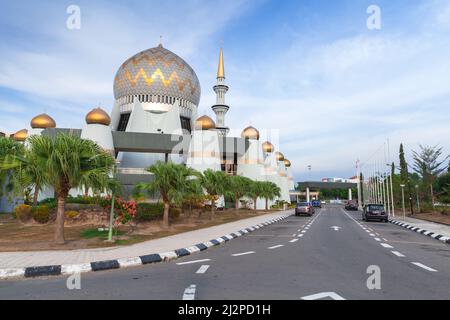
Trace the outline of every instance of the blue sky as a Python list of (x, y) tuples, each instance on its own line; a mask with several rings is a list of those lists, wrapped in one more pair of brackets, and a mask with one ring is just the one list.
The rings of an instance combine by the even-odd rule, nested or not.
[[(162, 34), (164, 46), (184, 58), (196, 71), (202, 86), (202, 95), (199, 111), (213, 116), (210, 106), (216, 101), (213, 90), (219, 48), (223, 43), (227, 80), (231, 88), (226, 98), (231, 107), (227, 117), (227, 124), (238, 132), (250, 123), (259, 129), (279, 129), (278, 146), (291, 162), (297, 180), (330, 176), (348, 177), (354, 175), (355, 160), (374, 161), (373, 153), (389, 138), (394, 151), (404, 141), (408, 155), (421, 144), (442, 145), (447, 154), (450, 150), (450, 2), (445, 0), (400, 0), (378, 1), (374, 0), (220, 1), (205, 0), (187, 1), (17, 1), (0, 3), (0, 131), (14, 132), (27, 126), (34, 115), (45, 112), (53, 116), (60, 127), (82, 127), (86, 113), (98, 104), (109, 111), (113, 103), (113, 78), (121, 63), (137, 52), (157, 45)], [(371, 31), (366, 28), (367, 7), (374, 3), (381, 8), (382, 30)], [(81, 8), (81, 30), (66, 29), (66, 8), (73, 3)], [(309, 164), (313, 167), (311, 174), (306, 171)]]

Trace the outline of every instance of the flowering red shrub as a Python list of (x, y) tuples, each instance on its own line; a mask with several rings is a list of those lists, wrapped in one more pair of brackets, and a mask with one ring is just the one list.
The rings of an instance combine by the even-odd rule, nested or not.
[[(115, 197), (114, 209), (115, 213), (115, 218), (114, 225), (117, 226), (121, 224), (125, 224), (136, 218), (137, 212), (137, 207), (136, 202), (132, 201), (128, 201), (120, 197)], [(101, 202), (102, 206), (108, 210), (112, 209), (111, 208), (111, 196), (107, 196)]]

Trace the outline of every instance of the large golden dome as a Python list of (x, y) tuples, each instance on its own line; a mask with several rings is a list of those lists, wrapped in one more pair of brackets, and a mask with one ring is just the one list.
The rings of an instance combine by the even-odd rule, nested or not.
[(262, 144), (263, 151), (267, 153), (272, 153), (274, 149), (273, 143), (272, 145), (271, 143), (267, 141)]
[(24, 129), (22, 129), (14, 134), (14, 137), (13, 137), (15, 141), (22, 142), (26, 140), (28, 136), (28, 130)]
[(284, 159), (285, 159), (283, 154), (280, 152), (276, 152), (276, 157), (277, 161), (284, 161)]
[(291, 167), (291, 163), (288, 159), (284, 159), (285, 168), (286, 167)]
[(158, 47), (152, 48), (141, 52), (126, 60), (119, 69), (114, 80), (114, 94), (116, 100), (123, 97), (141, 95), (150, 95), (162, 97), (169, 97), (182, 99), (191, 102), (198, 107), (201, 91), (200, 84), (196, 74), (192, 68), (179, 56), (159, 45)]
[(255, 128), (251, 126), (250, 126), (246, 128), (245, 128), (242, 133), (241, 136), (242, 138), (255, 140), (259, 140), (260, 136), (259, 131)]
[(30, 124), (33, 129), (41, 129), (54, 128), (56, 127), (56, 123), (53, 118), (46, 114), (40, 114), (32, 119)]
[(96, 108), (92, 110), (86, 115), (86, 123), (89, 124), (100, 124), (102, 125), (109, 126), (111, 122), (111, 118), (110, 117), (103, 109), (100, 108)]
[(195, 129), (198, 130), (206, 130), (215, 129), (216, 127), (215, 122), (209, 117), (205, 115), (196, 120), (195, 125)]

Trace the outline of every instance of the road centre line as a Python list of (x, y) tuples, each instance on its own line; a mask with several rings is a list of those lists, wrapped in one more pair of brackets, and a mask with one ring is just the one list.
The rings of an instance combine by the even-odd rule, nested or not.
[(196, 272), (196, 274), (203, 274), (208, 270), (210, 266), (208, 265), (202, 265)]
[(413, 264), (428, 271), (435, 272), (436, 272), (438, 271), (425, 265), (417, 262), (410, 262)]
[(391, 251), (392, 253), (398, 257), (404, 257), (406, 256), (401, 253), (397, 251)]
[(233, 257), (234, 255), (234, 257), (246, 255), (253, 254), (256, 252), (254, 251), (250, 251), (248, 252), (239, 253), (235, 254), (232, 254)]
[(183, 294), (183, 300), (195, 300), (196, 285), (191, 285), (187, 288), (186, 288)]
[(393, 249), (394, 248), (390, 245), (386, 243), (381, 243), (381, 247), (382, 246), (385, 248)]
[(203, 262), (211, 261), (211, 259), (203, 259), (201, 260), (195, 260), (186, 262), (182, 262), (176, 264), (178, 265), (185, 265), (198, 263)]
[(268, 247), (268, 249), (273, 250), (271, 249), (276, 249), (282, 247), (284, 247), (284, 245), (274, 245), (276, 246)]

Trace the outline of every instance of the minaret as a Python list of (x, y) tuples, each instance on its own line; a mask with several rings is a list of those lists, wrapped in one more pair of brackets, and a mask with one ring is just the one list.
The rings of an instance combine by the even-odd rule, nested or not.
[(217, 76), (217, 84), (213, 88), (216, 94), (216, 104), (212, 108), (216, 115), (216, 128), (220, 136), (225, 136), (229, 133), (229, 128), (225, 126), (225, 116), (229, 109), (229, 107), (225, 102), (225, 95), (229, 88), (225, 83), (225, 75), (224, 66), (223, 51), (221, 47), (220, 53), (218, 69)]

